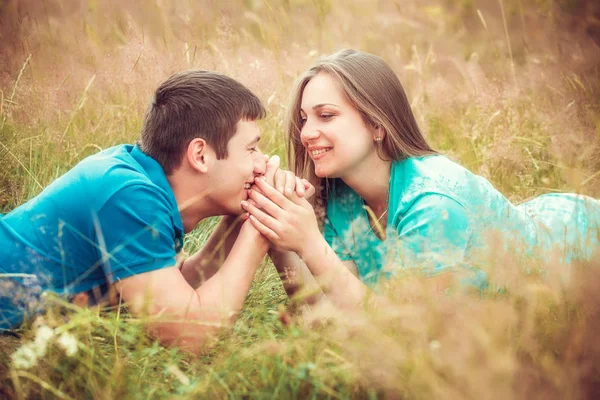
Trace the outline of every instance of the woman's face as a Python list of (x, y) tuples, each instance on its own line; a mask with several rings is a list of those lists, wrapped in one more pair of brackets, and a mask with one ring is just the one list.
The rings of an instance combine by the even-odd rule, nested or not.
[(377, 156), (374, 144), (375, 130), (366, 124), (357, 109), (349, 102), (336, 80), (324, 73), (319, 73), (310, 80), (303, 91), (302, 96), (300, 115), (301, 119), (301, 141), (315, 165), (315, 172), (318, 177), (343, 178), (362, 171), (360, 167), (365, 167), (370, 159)]

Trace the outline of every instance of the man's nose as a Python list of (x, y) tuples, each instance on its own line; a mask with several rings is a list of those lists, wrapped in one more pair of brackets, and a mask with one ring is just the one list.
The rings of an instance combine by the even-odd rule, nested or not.
[(259, 151), (257, 151), (254, 160), (254, 174), (257, 175), (264, 175), (266, 171), (266, 165), (267, 161), (265, 160), (265, 156)]

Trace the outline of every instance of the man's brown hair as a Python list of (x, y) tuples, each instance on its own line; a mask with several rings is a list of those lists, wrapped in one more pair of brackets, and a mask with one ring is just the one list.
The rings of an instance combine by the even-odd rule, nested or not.
[(215, 151), (218, 159), (227, 158), (227, 143), (235, 135), (237, 122), (241, 120), (255, 121), (265, 117), (266, 111), (260, 100), (247, 88), (239, 82), (225, 75), (209, 71), (199, 70), (192, 70), (174, 74), (156, 90), (154, 98), (145, 115), (139, 145), (142, 151), (157, 160), (167, 175), (172, 174), (181, 164), (186, 147), (194, 138), (203, 138)]

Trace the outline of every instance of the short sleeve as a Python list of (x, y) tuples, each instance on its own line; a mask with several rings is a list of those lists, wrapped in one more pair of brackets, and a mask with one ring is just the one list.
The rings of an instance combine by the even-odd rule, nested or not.
[(326, 218), (324, 225), (323, 232), (324, 237), (327, 242), (337, 255), (340, 260), (345, 261), (352, 260), (351, 254), (342, 237), (338, 234), (329, 218)]
[(425, 194), (418, 197), (403, 216), (399, 218), (396, 227), (400, 249), (399, 255), (403, 265), (410, 268), (420, 268), (429, 275), (436, 275), (453, 266), (461, 264), (464, 260), (470, 237), (470, 225), (465, 208), (457, 201), (447, 196), (439, 194)]
[(177, 236), (171, 215), (172, 211), (170, 204), (160, 191), (148, 185), (133, 185), (120, 190), (111, 197), (98, 213), (95, 229), (99, 254), (108, 281), (112, 283), (130, 276), (162, 268), (176, 265), (176, 244)]

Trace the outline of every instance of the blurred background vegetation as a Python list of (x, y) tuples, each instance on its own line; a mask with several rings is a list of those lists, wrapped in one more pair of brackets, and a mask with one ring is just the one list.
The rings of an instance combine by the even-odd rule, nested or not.
[[(263, 100), (271, 114), (262, 123), (265, 153), (284, 155), (283, 120), (288, 94), (295, 78), (319, 56), (348, 46), (384, 57), (401, 79), (422, 128), (433, 146), (488, 179), (514, 202), (552, 191), (569, 191), (600, 197), (600, 2), (577, 0), (224, 0), (177, 1), (173, 0), (0, 0), (0, 214), (8, 211), (39, 193), (41, 189), (88, 155), (118, 143), (132, 143), (137, 139), (144, 110), (156, 86), (176, 71), (197, 67), (227, 73), (247, 85)], [(159, 346), (146, 336), (140, 322), (119, 313), (67, 307), (66, 314), (49, 314), (41, 324), (74, 335), (79, 342), (79, 352), (71, 358), (52, 345), (43, 359), (29, 369), (15, 368), (9, 356), (20, 346), (33, 340), (40, 327), (27, 327), (22, 339), (0, 337), (0, 398), (146, 398), (181, 397), (480, 398), (582, 398), (600, 391), (598, 324), (598, 265), (573, 266), (567, 273), (550, 264), (544, 277), (523, 274), (524, 266), (499, 256), (490, 267), (492, 279), (511, 289), (503, 295), (432, 295), (428, 282), (408, 275), (387, 285), (391, 308), (367, 314), (339, 315), (331, 310), (297, 313), (295, 301), (287, 300), (273, 266), (267, 260), (256, 278), (244, 312), (232, 331), (221, 337), (213, 351), (198, 359)], [(186, 239), (189, 252), (204, 242), (214, 220), (200, 226)]]

